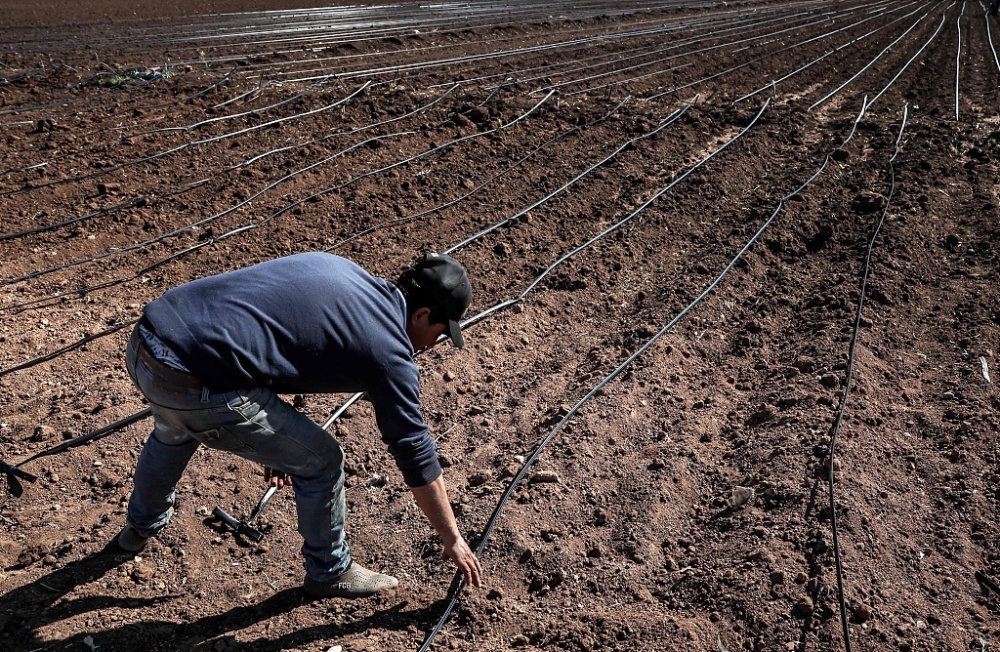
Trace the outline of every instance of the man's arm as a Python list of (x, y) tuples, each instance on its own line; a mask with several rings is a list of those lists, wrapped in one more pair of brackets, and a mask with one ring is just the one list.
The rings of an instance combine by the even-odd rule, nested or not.
[(481, 567), (478, 559), (460, 534), (453, 512), (449, 503), (443, 475), (439, 475), (437, 479), (427, 485), (411, 488), (415, 501), (438, 534), (442, 537), (444, 548), (443, 557), (452, 560), (464, 575), (466, 583), (476, 587), (481, 587)]

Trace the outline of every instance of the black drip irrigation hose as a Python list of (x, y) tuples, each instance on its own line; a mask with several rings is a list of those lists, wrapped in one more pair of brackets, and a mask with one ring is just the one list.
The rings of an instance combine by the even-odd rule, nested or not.
[[(921, 16), (905, 31), (888, 45), (875, 57), (839, 86), (829, 93), (812, 104), (808, 109), (812, 111), (829, 100), (863, 73), (887, 53), (891, 51), (894, 46), (905, 38), (909, 33), (915, 29), (930, 15), (930, 10)], [(899, 77), (909, 64), (908, 62), (901, 71), (889, 83), (881, 92), (872, 99), (871, 104)], [(915, 59), (926, 46), (926, 44), (913, 58)], [(944, 23), (944, 16), (942, 16), (942, 26)]]
[(138, 322), (138, 319), (114, 325), (102, 331), (84, 337), (61, 348), (10, 368), (0, 370), (0, 378), (15, 372), (26, 369), (53, 359), (73, 350), (77, 349), (90, 342), (114, 333), (119, 331)]
[[(450, 94), (459, 85), (455, 85), (430, 102), (405, 114), (367, 125), (329, 134), (293, 145), (284, 146), (261, 153), (204, 178), (187, 182), (156, 194), (145, 195), (108, 208), (60, 222), (42, 226), (30, 230), (0, 235), (0, 241), (48, 231), (134, 206), (145, 205), (153, 200), (179, 195), (238, 170), (245, 168), (266, 157), (286, 151), (298, 149), (334, 138), (348, 136), (404, 119), (428, 110)], [(0, 280), (0, 287), (20, 282), (142, 248), (189, 230), (198, 228), (251, 203), (264, 192), (272, 189), (279, 184), (329, 161), (356, 148), (357, 146), (341, 151), (287, 174), (246, 199), (223, 211), (146, 240), (121, 248), (110, 250), (99, 255), (72, 261), (12, 278)], [(394, 134), (385, 134), (382, 138), (409, 134), (413, 132), (399, 132)], [(360, 144), (370, 144), (372, 138)]]
[(450, 254), (490, 233), (512, 223), (547, 201), (564, 192), (608, 162), (617, 157), (621, 152), (631, 148), (638, 142), (654, 135), (672, 124), (692, 106), (694, 99), (688, 105), (672, 114), (653, 130), (627, 141), (601, 160), (588, 168), (561, 186), (508, 217), (466, 238), (443, 252)]
[[(187, 248), (154, 262), (124, 279), (113, 279), (100, 284), (74, 291), (74, 294), (85, 293), (108, 287), (137, 278), (171, 261), (203, 248), (244, 232), (256, 229), (294, 207), (308, 201), (308, 197), (290, 204), (258, 222), (235, 229)], [(552, 94), (552, 92), (526, 112), (514, 120), (497, 128), (459, 138), (383, 168), (362, 174), (338, 186), (321, 191), (310, 196), (317, 196), (345, 186), (358, 180), (412, 161), (467, 139), (493, 133), (507, 128), (521, 121), (541, 106)], [(50, 360), (85, 343), (124, 328), (127, 323), (64, 347), (58, 351), (41, 356), (11, 369), (0, 371), (0, 377), (9, 373), (27, 368)], [(47, 297), (28, 302), (0, 308), (0, 313), (7, 311), (19, 311), (62, 300), (70, 293), (54, 297)], [(369, 141), (364, 141), (351, 147), (359, 147)]]
[[(304, 90), (294, 94), (287, 98), (266, 106), (241, 112), (219, 116), (183, 126), (166, 127), (129, 134), (129, 137), (137, 137), (150, 134), (169, 132), (182, 132), (194, 130), (212, 124), (244, 117), (258, 115), (292, 102), (305, 96), (321, 88), (332, 79), (335, 75), (327, 75)], [(258, 92), (262, 87), (257, 87), (246, 94)], [(233, 101), (239, 98), (235, 98), (225, 103)]]
[(629, 95), (605, 115), (583, 125), (578, 125), (555, 136), (540, 145), (511, 165), (481, 183), (468, 192), (445, 203), (417, 213), (373, 225), (338, 241), (332, 245), (324, 249), (325, 252), (330, 252), (364, 236), (379, 230), (404, 224), (441, 211), (457, 204), (476, 194), (492, 183), (508, 174), (550, 145), (582, 129), (593, 126), (602, 122), (618, 111), (624, 104), (632, 99)]
[[(75, 260), (0, 281), (0, 287), (21, 282), (143, 248), (185, 232), (195, 230), (250, 204), (260, 196), (281, 184), (305, 172), (371, 143), (388, 138), (410, 135), (416, 132), (404, 131), (372, 137), (348, 147), (283, 176), (236, 204), (222, 211), (146, 240), (123, 247), (110, 250), (98, 255)], [(163, 193), (160, 198), (180, 194), (220, 176), (245, 167), (268, 155), (322, 141), (335, 137), (354, 134), (367, 129), (405, 118), (428, 109), (445, 97), (457, 86), (427, 104), (407, 114), (367, 126), (324, 136), (299, 145), (282, 147), (259, 155), (207, 178), (191, 182)], [(96, 285), (78, 289), (71, 293), (82, 295), (131, 280), (167, 262), (207, 245), (212, 244), (242, 232), (254, 229), (281, 214), (280, 212), (255, 223), (235, 229), (159, 260), (131, 275)], [(144, 196), (113, 207), (51, 226), (39, 227), (37, 231), (44, 231), (122, 208), (147, 203), (152, 196)], [(7, 311), (18, 311), (43, 306), (66, 295), (60, 294), (0, 308), (0, 313)], [(363, 175), (347, 181), (343, 186), (358, 181)], [(285, 207), (293, 209), (300, 202)]]
[(941, 21), (935, 31), (921, 47), (903, 66), (899, 71), (886, 85), (880, 92), (875, 95), (869, 103), (870, 106), (876, 102), (902, 75), (907, 69), (923, 52), (933, 41), (938, 35), (945, 24), (947, 16), (947, 11), (956, 4), (954, 2), (947, 7), (942, 15)]
[[(783, 47), (773, 52), (744, 61), (731, 67), (693, 81), (646, 97), (647, 102), (659, 98), (727, 75), (752, 65), (772, 58), (777, 55), (789, 52), (805, 44), (812, 42), (816, 38), (809, 38), (797, 43)], [(585, 91), (575, 91), (569, 95), (573, 95)], [(824, 36), (828, 36), (837, 32), (832, 32)]]
[(119, 171), (133, 166), (152, 162), (191, 148), (195, 148), (205, 144), (216, 142), (243, 135), (256, 131), (269, 128), (287, 121), (304, 118), (328, 111), (349, 101), (361, 93), (371, 85), (370, 80), (346, 96), (330, 104), (307, 111), (271, 120), (235, 131), (185, 143), (164, 151), (122, 163), (96, 172), (65, 178), (14, 190), (8, 190), (0, 192), (0, 197), (12, 196), (66, 183), (77, 182), (96, 178)]
[(838, 437), (844, 416), (852, 384), (854, 366), (856, 359), (856, 348), (860, 333), (862, 316), (874, 248), (896, 190), (895, 162), (900, 152), (900, 145), (907, 121), (909, 104), (904, 106), (902, 123), (895, 144), (895, 151), (889, 162), (890, 180), (888, 198), (870, 238), (861, 279), (859, 296), (849, 350), (844, 389), (830, 433), (831, 439), (827, 458), (829, 462), (828, 480), (831, 520), (840, 612), (846, 652), (852, 652), (843, 577), (843, 571), (835, 495), (835, 472), (834, 459)]
[[(686, 34), (696, 28), (705, 30), (696, 36), (690, 36), (652, 51), (648, 45), (584, 57), (577, 56), (569, 58), (568, 62), (555, 62), (500, 74), (484, 75), (465, 80), (466, 83), (485, 80), (508, 74), (520, 74), (548, 71), (544, 74), (525, 78), (518, 78), (518, 82), (525, 83), (536, 81), (555, 75), (567, 75), (571, 73), (619, 64), (636, 59), (651, 56), (690, 45), (700, 43), (710, 38), (719, 38), (728, 32), (762, 28), (769, 23), (782, 21), (796, 16), (813, 14), (794, 14), (763, 20), (758, 17), (744, 19), (740, 22), (722, 19), (699, 21), (667, 26), (659, 30), (651, 30), (634, 34), (627, 32), (615, 35), (615, 41), (622, 41), (627, 38), (669, 35), (681, 30)], [(669, 57), (614, 70), (610, 72), (551, 85), (531, 91), (535, 93), (609, 74), (617, 74), (636, 67), (652, 65), (674, 57)], [(609, 43), (612, 39), (606, 35), (595, 38), (593, 44), (587, 43), (587, 49), (592, 49)], [(677, 57), (690, 55), (704, 50), (682, 52)], [(587, 65), (577, 65), (595, 59), (601, 60)], [(724, 29), (719, 24), (726, 24)]]
[(990, 25), (990, 16), (988, 11), (984, 16), (986, 25), (986, 33), (998, 72), (1000, 72), (1000, 57), (998, 57), (997, 51), (993, 41)]
[(963, 1), (961, 12), (956, 20), (957, 38), (956, 66), (955, 79), (955, 121), (959, 122), (959, 83), (961, 67), (961, 53), (962, 43), (961, 20), (965, 10), (967, 3)]
[[(702, 293), (632, 355), (574, 405), (539, 445), (512, 480), (486, 525), (476, 550), (477, 557), (481, 557), (489, 538), (504, 507), (516, 486), (525, 476), (530, 466), (580, 408), (602, 388), (621, 373), (691, 310), (712, 292), (758, 239), (770, 226), (786, 203), (804, 191), (825, 169), (833, 156), (829, 153), (818, 170), (795, 190), (781, 199), (771, 215), (716, 278)], [(438, 623), (428, 636), (419, 652), (426, 652), (442, 629), (458, 601), (463, 584), (462, 575), (458, 572), (449, 592), (453, 594)], [(533, 283), (516, 299), (499, 304), (468, 320), (469, 325), (491, 313), (519, 302), (553, 267), (591, 243), (588, 243), (558, 261)], [(739, 135), (725, 144), (724, 148), (748, 131), (759, 119), (769, 104), (769, 99), (754, 119)], [(864, 113), (864, 106), (844, 144), (853, 137), (859, 120)], [(721, 148), (708, 157), (710, 158), (719, 152)], [(615, 228), (627, 221), (623, 219)], [(604, 231), (599, 238), (610, 231)]]
[[(514, 490), (540, 455), (582, 406), (619, 375), (699, 303), (709, 295), (771, 223), (773, 215), (730, 262), (723, 271), (704, 291), (665, 326), (578, 401), (539, 444), (511, 481), (486, 524), (475, 552), (477, 558), (481, 558), (490, 536)], [(560, 259), (546, 270), (518, 297), (495, 306), (468, 320), (467, 325), (475, 323), (491, 313), (519, 302), (556, 266), (637, 215), (638, 211)], [(443, 628), (457, 603), (464, 583), (461, 573), (457, 573), (450, 592), (452, 596), (441, 617), (421, 647), (420, 652), (426, 652)], [(639, 210), (643, 209), (668, 189), (748, 132), (757, 122), (770, 104), (768, 99), (755, 117), (740, 133), (682, 175), (667, 187), (645, 203)]]
[[(662, 64), (676, 59), (693, 56), (771, 37), (788, 32), (796, 31), (828, 22), (826, 18), (820, 18), (807, 23), (792, 26), (754, 36), (744, 36), (736, 40), (708, 46), (633, 65), (580, 78), (549, 85), (536, 90), (537, 91), (561, 88), (565, 86), (574, 85), (640, 68)], [(652, 76), (663, 74), (676, 70), (676, 66), (654, 71), (626, 79), (577, 90), (566, 94), (570, 96), (597, 91), (609, 86), (618, 85)], [(718, 33), (712, 33), (707, 36), (692, 40), (697, 44), (717, 38)], [(674, 45), (649, 52), (653, 54), (668, 51), (678, 46)], [(796, 15), (773, 19), (786, 25), (788, 20)], [(733, 28), (721, 31), (741, 31), (745, 33), (747, 27)], [(756, 22), (752, 27), (757, 27)]]
[(55, 455), (69, 449), (74, 448), (105, 437), (120, 430), (129, 425), (152, 415), (151, 408), (146, 408), (138, 412), (86, 435), (71, 439), (51, 448), (42, 451), (16, 464), (12, 464), (0, 461), (0, 473), (6, 474), (8, 492), (15, 497), (20, 497), (23, 493), (23, 488), (18, 478), (34, 483), (38, 478), (32, 474), (23, 471), (20, 467), (36, 459), (47, 456)]
[[(913, 15), (930, 4), (927, 3), (907, 14), (903, 15), (864, 34), (840, 45), (817, 58), (753, 91), (734, 100), (735, 104), (750, 98), (766, 90), (770, 89), (813, 66), (825, 59), (886, 28)], [(872, 20), (873, 17), (845, 27), (844, 29)], [(914, 2), (907, 5), (894, 9), (887, 14), (918, 3)]]

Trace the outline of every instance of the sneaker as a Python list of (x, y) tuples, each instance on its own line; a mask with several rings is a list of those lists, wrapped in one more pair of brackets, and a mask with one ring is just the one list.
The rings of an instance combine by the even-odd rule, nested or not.
[(304, 583), (304, 589), (310, 596), (319, 598), (338, 597), (350, 599), (368, 597), (380, 592), (394, 588), (398, 585), (398, 581), (395, 577), (374, 572), (352, 562), (348, 570), (336, 577), (326, 581), (318, 581), (307, 576)]
[(126, 525), (116, 538), (117, 545), (126, 552), (137, 553), (143, 550), (147, 543), (150, 537), (141, 536), (131, 525)]

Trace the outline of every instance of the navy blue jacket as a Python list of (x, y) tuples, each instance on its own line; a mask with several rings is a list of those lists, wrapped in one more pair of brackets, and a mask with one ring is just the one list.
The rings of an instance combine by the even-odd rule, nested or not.
[(395, 285), (375, 277), (348, 260), (326, 253), (303, 253), (179, 285), (145, 307), (145, 315), (157, 333), (190, 371), (210, 389), (224, 390), (266, 386), (279, 393), (366, 392), (374, 408), (378, 427), (408, 486), (428, 485), (441, 474), (436, 449), (420, 411), (418, 370), (412, 358), (414, 351), (406, 332), (406, 304)]

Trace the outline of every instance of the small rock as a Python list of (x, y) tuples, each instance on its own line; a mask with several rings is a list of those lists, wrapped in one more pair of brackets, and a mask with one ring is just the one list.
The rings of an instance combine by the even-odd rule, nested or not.
[(53, 430), (47, 426), (39, 425), (34, 428), (31, 440), (37, 442), (45, 441), (52, 437)]
[(861, 623), (866, 623), (872, 618), (872, 612), (871, 608), (864, 604), (860, 604), (853, 609), (853, 616), (856, 622)]
[(666, 467), (666, 463), (660, 458), (656, 458), (646, 467), (650, 470), (658, 470), (662, 469)]
[(754, 499), (755, 495), (755, 490), (750, 487), (735, 486), (732, 491), (730, 505), (734, 508), (740, 507)]
[(881, 194), (869, 191), (863, 191), (854, 197), (852, 201), (852, 209), (857, 212), (864, 214), (869, 214), (877, 212), (883, 209), (887, 203), (887, 199)]
[(608, 520), (608, 516), (606, 511), (602, 509), (597, 509), (594, 513), (594, 524), (598, 526), (602, 526), (606, 524)]
[(814, 609), (813, 601), (808, 597), (803, 597), (798, 600), (794, 606), (794, 610), (795, 614), (801, 617), (806, 618), (810, 617), (813, 613)]
[(515, 647), (522, 647), (528, 645), (529, 641), (528, 637), (523, 634), (518, 634), (511, 639), (511, 645)]
[(836, 388), (840, 385), (840, 381), (837, 375), (832, 373), (828, 373), (821, 376), (820, 380), (823, 385), (829, 388)]
[(142, 583), (147, 582), (155, 576), (155, 569), (154, 567), (138, 563), (132, 572), (131, 576), (134, 581)]
[(786, 575), (784, 571), (775, 571), (769, 574), (769, 579), (772, 585), (784, 585), (786, 581)]
[(469, 477), (468, 480), (469, 485), (473, 487), (480, 486), (486, 483), (490, 480), (490, 475), (484, 472), (481, 471), (472, 473)]
[(455, 378), (454, 374), (450, 371), (445, 371), (443, 375), (443, 379), (447, 382), (452, 382)]
[(557, 472), (548, 470), (538, 471), (532, 475), (529, 481), (531, 483), (560, 483), (560, 477)]

